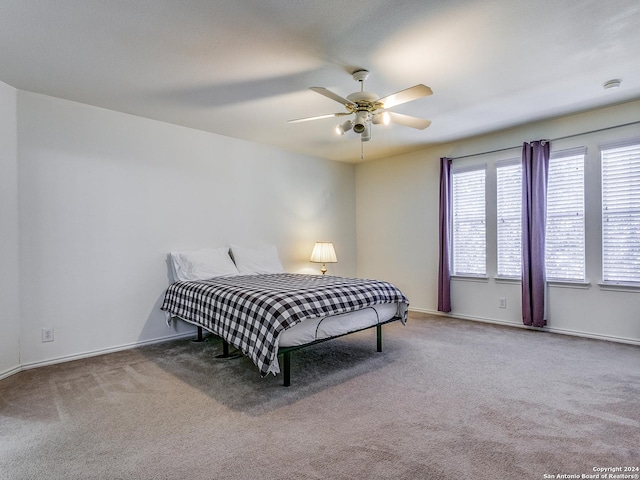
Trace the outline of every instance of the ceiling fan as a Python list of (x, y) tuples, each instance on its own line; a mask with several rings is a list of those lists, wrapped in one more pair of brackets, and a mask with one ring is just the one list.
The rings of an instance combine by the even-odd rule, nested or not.
[(289, 121), (289, 123), (295, 123), (321, 119), (353, 115), (354, 117), (336, 126), (336, 132), (342, 135), (351, 129), (360, 136), (362, 142), (369, 141), (371, 137), (372, 124), (386, 124), (393, 123), (421, 130), (430, 126), (430, 121), (416, 117), (388, 111), (392, 107), (428, 96), (433, 93), (429, 87), (420, 84), (381, 98), (374, 93), (364, 91), (364, 82), (370, 74), (367, 70), (358, 70), (352, 73), (353, 80), (360, 82), (360, 91), (351, 94), (344, 98), (323, 87), (309, 87), (314, 91), (344, 105), (347, 111), (343, 112), (308, 117)]

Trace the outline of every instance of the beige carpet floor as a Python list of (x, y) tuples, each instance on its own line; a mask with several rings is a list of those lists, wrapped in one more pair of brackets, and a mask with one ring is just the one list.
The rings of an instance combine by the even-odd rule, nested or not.
[(260, 378), (255, 366), (246, 358), (220, 360), (214, 357), (223, 349), (218, 339), (199, 344), (182, 340), (26, 371), (0, 381), (0, 479), (538, 479), (597, 473), (597, 468), (640, 467), (640, 347), (412, 313), (406, 327), (397, 323), (385, 327), (385, 352), (375, 352), (375, 330), (362, 332), (293, 353), (291, 388), (281, 387), (281, 377)]

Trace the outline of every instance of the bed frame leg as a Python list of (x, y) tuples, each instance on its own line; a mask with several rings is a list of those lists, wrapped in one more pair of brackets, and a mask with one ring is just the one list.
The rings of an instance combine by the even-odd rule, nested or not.
[(283, 386), (288, 387), (291, 385), (290, 374), (290, 354), (292, 353), (287, 351), (283, 353), (283, 375), (284, 379)]
[(383, 344), (382, 329), (382, 325), (378, 324), (377, 326), (376, 324), (377, 338), (377, 352), (382, 352), (383, 350)]
[(200, 343), (205, 341), (203, 335), (203, 331), (202, 327), (198, 326), (197, 329), (197, 338), (192, 340), (193, 343)]
[(221, 359), (232, 359), (241, 357), (242, 355), (243, 354), (238, 351), (236, 351), (232, 354), (230, 354), (230, 343), (223, 339), (222, 340), (222, 344), (223, 352), (220, 354), (216, 355), (215, 359), (216, 358)]

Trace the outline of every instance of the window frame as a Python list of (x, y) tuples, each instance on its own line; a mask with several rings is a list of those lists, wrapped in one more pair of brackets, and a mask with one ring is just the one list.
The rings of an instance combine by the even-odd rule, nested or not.
[[(549, 181), (547, 187), (547, 203), (545, 245), (545, 266), (547, 282), (563, 283), (568, 284), (583, 284), (587, 283), (586, 267), (586, 189), (585, 185), (586, 177), (586, 155), (587, 151), (586, 147), (575, 147), (577, 148), (565, 149), (551, 153), (549, 164)], [(581, 244), (579, 247), (572, 247), (581, 249), (581, 254), (577, 261), (573, 263), (572, 268), (581, 270), (582, 275), (580, 277), (562, 276), (555, 276), (549, 275), (549, 237), (550, 220), (549, 199), (549, 184), (551, 180), (551, 175), (552, 163), (566, 161), (580, 156), (580, 177), (581, 200), (579, 205), (575, 203), (569, 206), (580, 209), (575, 216), (578, 217), (582, 227), (577, 232), (581, 237), (579, 240)], [(566, 213), (552, 215), (551, 219), (568, 219), (572, 217), (568, 208)], [(563, 187), (565, 190), (570, 187), (565, 184)]]
[[(451, 172), (451, 191), (452, 198), (451, 221), (451, 277), (464, 277), (474, 279), (479, 279), (488, 278), (487, 273), (487, 219), (486, 202), (487, 194), (486, 190), (487, 186), (487, 164), (479, 164), (463, 166), (453, 166)], [(477, 172), (482, 172), (482, 201), (477, 201), (477, 205), (482, 207), (482, 234), (476, 238), (482, 238), (483, 248), (477, 250), (480, 254), (481, 261), (476, 263), (476, 265), (482, 265), (482, 271), (470, 269), (470, 271), (457, 270), (460, 248), (456, 240), (459, 238), (459, 225), (456, 221), (457, 206), (458, 206), (456, 191), (456, 176), (473, 173)], [(469, 265), (473, 262), (466, 262)]]
[[(521, 158), (509, 158), (511, 159), (500, 160), (496, 161), (495, 167), (496, 175), (496, 278), (502, 280), (520, 280), (522, 277), (522, 162)], [(501, 266), (507, 267), (508, 265), (501, 265), (501, 246), (503, 245), (500, 226), (504, 219), (513, 219), (516, 215), (501, 216), (502, 209), (501, 208), (502, 204), (500, 200), (505, 197), (501, 194), (500, 183), (500, 173), (501, 169), (513, 168), (517, 166), (519, 184), (517, 217), (518, 227), (518, 264), (517, 273), (502, 273)]]
[[(551, 153), (549, 164), (549, 180), (547, 186), (547, 202), (549, 202), (549, 184), (554, 180), (551, 178), (553, 163), (576, 157), (581, 157), (579, 179), (581, 199), (579, 202), (580, 206), (578, 213), (581, 225), (577, 233), (580, 237), (579, 255), (573, 265), (573, 270), (577, 269), (581, 272), (581, 276), (549, 275), (549, 230), (549, 226), (555, 218), (560, 220), (571, 217), (567, 212), (550, 216), (549, 204), (547, 203), (546, 220), (547, 232), (545, 246), (545, 268), (547, 272), (547, 283), (557, 285), (587, 285), (586, 272), (586, 213), (585, 180), (586, 146), (556, 151)], [(495, 164), (496, 176), (496, 281), (510, 281), (521, 280), (522, 268), (520, 260), (517, 276), (513, 272), (505, 273), (501, 265), (503, 238), (501, 234), (501, 200), (503, 192), (501, 191), (500, 172), (502, 168), (518, 167), (520, 184), (516, 195), (513, 195), (511, 201), (507, 198), (505, 202), (517, 202), (521, 209), (522, 202), (522, 163), (520, 158), (497, 160)], [(521, 236), (522, 232), (521, 217), (520, 213), (518, 252), (521, 260), (522, 250)]]
[[(612, 216), (610, 208), (611, 203), (608, 204), (608, 195), (606, 182), (607, 172), (605, 172), (607, 159), (606, 152), (620, 149), (633, 148), (636, 152), (637, 157), (634, 157), (635, 167), (631, 172), (638, 176), (638, 185), (634, 185), (630, 192), (633, 194), (637, 193), (638, 196), (633, 198), (629, 203), (634, 203), (637, 205), (621, 209), (632, 215), (636, 215), (640, 219), (640, 138), (633, 139), (600, 145), (600, 166), (601, 206), (602, 210), (601, 221), (601, 247), (600, 256), (602, 279), (600, 284), (601, 288), (610, 289), (614, 289), (635, 290), (640, 289), (640, 253), (636, 254), (638, 265), (633, 273), (636, 276), (631, 279), (608, 277), (608, 265), (607, 260), (610, 254), (606, 252), (608, 243), (606, 238), (608, 218)], [(636, 248), (640, 248), (640, 238), (636, 242)], [(640, 237), (640, 234), (636, 235), (631, 234), (631, 239)], [(618, 179), (622, 179), (625, 175), (619, 174)], [(640, 233), (640, 221), (639, 219), (638, 229)], [(620, 275), (620, 271), (614, 272)]]

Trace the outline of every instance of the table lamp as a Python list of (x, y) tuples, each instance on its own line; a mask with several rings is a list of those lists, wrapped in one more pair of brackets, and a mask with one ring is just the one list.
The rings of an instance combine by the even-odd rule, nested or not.
[(337, 263), (337, 258), (334, 247), (332, 242), (316, 242), (310, 257), (310, 261), (314, 263), (322, 263), (321, 271), (324, 276), (327, 270), (325, 264), (328, 263)]

